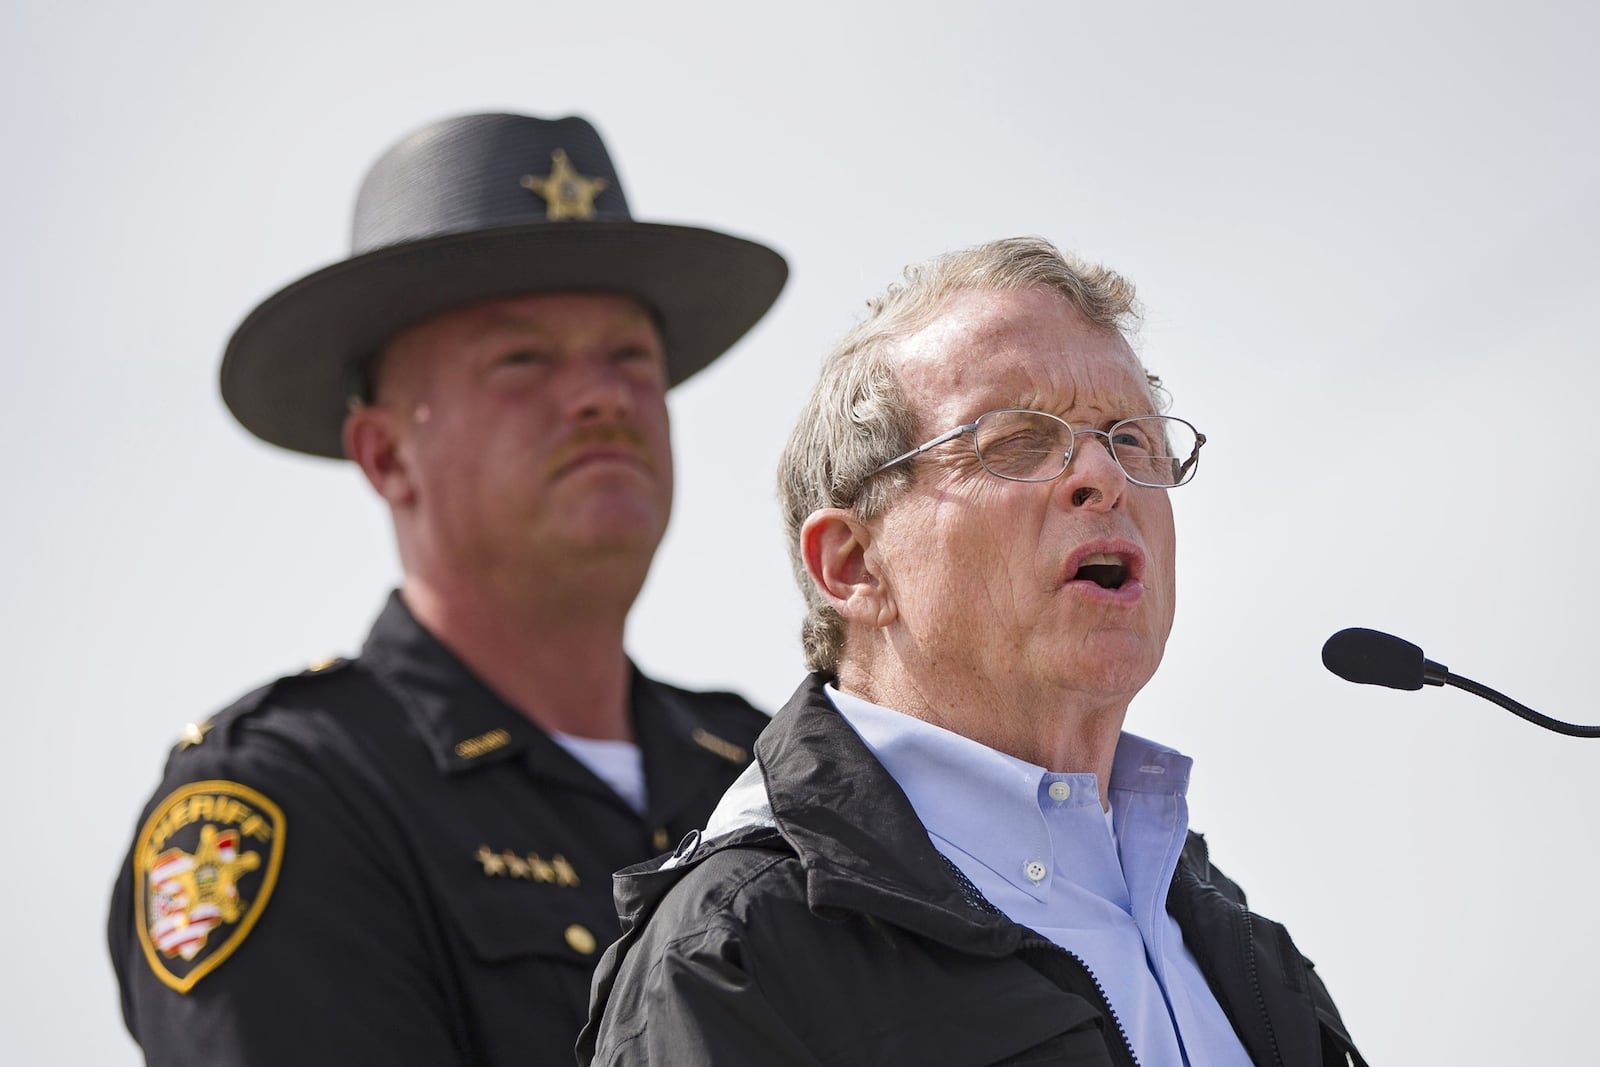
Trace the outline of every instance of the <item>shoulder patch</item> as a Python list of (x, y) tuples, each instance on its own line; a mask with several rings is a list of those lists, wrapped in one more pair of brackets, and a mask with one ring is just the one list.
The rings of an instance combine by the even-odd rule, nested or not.
[(136, 931), (147, 961), (157, 978), (177, 992), (186, 993), (238, 948), (262, 914), (277, 880), (284, 850), (285, 820), (278, 806), (259, 792), (229, 780), (206, 780), (185, 785), (162, 799), (142, 827), (133, 852)]

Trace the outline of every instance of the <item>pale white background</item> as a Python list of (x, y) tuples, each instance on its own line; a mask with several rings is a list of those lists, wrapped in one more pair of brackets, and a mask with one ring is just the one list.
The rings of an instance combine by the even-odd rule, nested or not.
[(21, 0), (0, 16), (4, 230), (0, 290), (8, 385), (0, 396), (0, 547), (9, 767), (0, 780), (8, 977), (0, 1008), (6, 1063), (134, 1063), (102, 944), (105, 898), (137, 813), (179, 728), (267, 678), (356, 645), (397, 573), (383, 515), (351, 468), (261, 446), (228, 420), (213, 384), (221, 345), (250, 305), (292, 278), (340, 257), (359, 176), (384, 146), (423, 121), (475, 109), (592, 116), (607, 137), (640, 218), (713, 224), (770, 240), (791, 259), (793, 280), (773, 314), (727, 358), (671, 397), (680, 470), (676, 518), (632, 621), (629, 645), (646, 668), (687, 684), (727, 685), (774, 709), (798, 681), (797, 616), (770, 486), (781, 441), (826, 347), (906, 261), (993, 237), (1036, 232), (1126, 272), (1151, 309), (1139, 349), (1211, 440), (1198, 482), (1180, 493), (1180, 615), (1165, 666), (1133, 710), (1132, 726), (1195, 755), (1194, 820), (1261, 911), (1285, 920), (1326, 977), (1368, 1058), (1379, 1064), (1569, 1063), (1593, 1058), (1599, 743), (1548, 735), (1456, 690), (1398, 694), (1339, 682), (1319, 666), (1320, 642), (1346, 624), (1396, 629), (1451, 666), (1559, 717), (1600, 720), (1584, 678), (1594, 662), (1596, 336), (1600, 235), (1596, 8), (1588, 4), (1418, 4), (754, 3), (92, 3)]

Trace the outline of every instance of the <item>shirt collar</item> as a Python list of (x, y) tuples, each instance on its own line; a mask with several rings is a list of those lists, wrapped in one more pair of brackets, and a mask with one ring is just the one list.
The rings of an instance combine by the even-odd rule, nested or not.
[(1109, 792), (1150, 793), (1186, 796), (1193, 764), (1192, 758), (1174, 749), (1123, 731), (1114, 758)]
[[(1023, 891), (1035, 896), (1042, 890), (1022, 877), (1019, 856), (1049, 856), (1052, 852), (1051, 835), (1042, 810), (1051, 786), (1062, 781), (1070, 788), (1067, 800), (1053, 802), (1062, 807), (1099, 806), (1098, 779), (1093, 773), (1059, 774), (994, 749), (952, 731), (849, 694), (830, 684), (826, 695), (906, 795), (930, 835), (968, 854)], [(1124, 731), (1120, 736), (1108, 790), (1115, 811), (1119, 794), (1186, 794), (1192, 760), (1177, 751)]]

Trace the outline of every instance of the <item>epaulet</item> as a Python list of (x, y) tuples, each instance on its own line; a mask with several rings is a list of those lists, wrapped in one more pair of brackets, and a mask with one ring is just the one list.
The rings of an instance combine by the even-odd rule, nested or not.
[(269, 705), (271, 697), (287, 686), (300, 684), (303, 680), (330, 676), (349, 666), (353, 661), (344, 657), (332, 656), (312, 661), (306, 668), (294, 675), (286, 675), (253, 690), (206, 720), (188, 722), (183, 727), (174, 748), (174, 754), (205, 744), (208, 738), (228, 736), (235, 723)]

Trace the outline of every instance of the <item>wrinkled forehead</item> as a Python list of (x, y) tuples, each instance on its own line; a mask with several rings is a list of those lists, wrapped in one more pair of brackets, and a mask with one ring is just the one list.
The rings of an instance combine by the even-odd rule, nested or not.
[(902, 341), (896, 348), (895, 367), (908, 403), (924, 426), (966, 420), (998, 407), (1030, 407), (1065, 416), (1124, 417), (1156, 410), (1144, 367), (1120, 331), (1088, 321), (1065, 297), (1044, 291), (1007, 292), (966, 292), (955, 295), (928, 324)]

